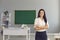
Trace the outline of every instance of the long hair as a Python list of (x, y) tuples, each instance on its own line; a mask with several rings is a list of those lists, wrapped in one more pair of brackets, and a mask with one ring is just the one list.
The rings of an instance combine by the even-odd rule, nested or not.
[(40, 11), (43, 11), (44, 13), (43, 20), (44, 18), (45, 23), (47, 23), (47, 18), (46, 17), (45, 10), (44, 9), (40, 9), (38, 13), (38, 17), (40, 17)]

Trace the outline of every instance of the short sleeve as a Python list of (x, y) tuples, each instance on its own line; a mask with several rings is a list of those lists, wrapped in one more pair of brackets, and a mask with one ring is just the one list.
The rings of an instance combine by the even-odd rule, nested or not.
[(49, 28), (49, 24), (47, 20), (48, 29)]
[(36, 25), (38, 25), (38, 19), (36, 18), (34, 22), (34, 27), (35, 29)]

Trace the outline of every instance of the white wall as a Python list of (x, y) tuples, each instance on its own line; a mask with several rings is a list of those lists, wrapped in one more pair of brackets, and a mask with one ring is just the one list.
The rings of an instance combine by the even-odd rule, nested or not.
[[(41, 8), (45, 9), (47, 16), (49, 24), (49, 27), (48, 32), (59, 32), (59, 0), (0, 0), (1, 4), (0, 5), (1, 5), (0, 9), (0, 13), (3, 12), (3, 11), (6, 7), (8, 11), (12, 13), (12, 20), (11, 18), (12, 21), (11, 22), (12, 26), (20, 26), (18, 25), (14, 25), (14, 10), (36, 10), (37, 12), (36, 13), (37, 15), (38, 10)], [(33, 32), (33, 25), (29, 24), (31, 25), (27, 25), (31, 27), (31, 32)]]
[[(59, 1), (59, 21), (60, 19), (60, 0)], [(59, 23), (60, 24), (60, 20)], [(59, 26), (60, 26), (60, 25), (59, 25)]]

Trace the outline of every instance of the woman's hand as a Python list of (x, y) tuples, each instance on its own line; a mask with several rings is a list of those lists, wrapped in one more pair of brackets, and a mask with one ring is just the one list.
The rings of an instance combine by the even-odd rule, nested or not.
[(48, 29), (48, 25), (46, 24), (44, 28), (44, 29)]

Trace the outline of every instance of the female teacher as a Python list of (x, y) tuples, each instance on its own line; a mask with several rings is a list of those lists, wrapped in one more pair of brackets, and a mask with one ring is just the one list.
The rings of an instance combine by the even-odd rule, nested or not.
[(35, 31), (36, 29), (35, 40), (47, 40), (47, 36), (46, 31), (48, 28), (48, 24), (46, 16), (44, 9), (40, 9), (38, 13), (38, 17), (35, 19), (34, 26)]

